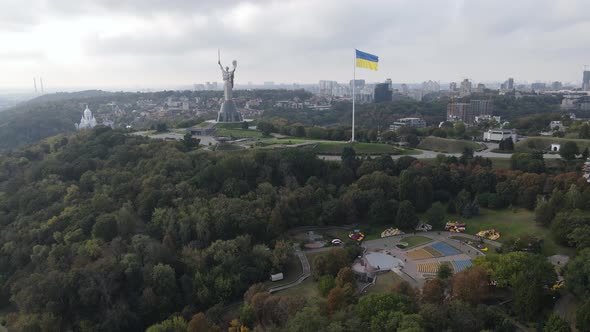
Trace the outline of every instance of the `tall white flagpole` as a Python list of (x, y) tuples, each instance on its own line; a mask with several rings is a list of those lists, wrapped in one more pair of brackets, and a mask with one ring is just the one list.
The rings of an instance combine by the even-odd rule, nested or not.
[(352, 93), (352, 133), (351, 142), (355, 142), (355, 99), (356, 79), (356, 48), (355, 51), (353, 66), (353, 72)]

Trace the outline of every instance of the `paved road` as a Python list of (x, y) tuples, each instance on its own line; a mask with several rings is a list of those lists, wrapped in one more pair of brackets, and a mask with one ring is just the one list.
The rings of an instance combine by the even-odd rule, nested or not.
[[(485, 150), (474, 152), (474, 156), (480, 156), (486, 158), (501, 158), (508, 159), (513, 155), (510, 153), (496, 153), (491, 151), (498, 148), (498, 144), (494, 143), (486, 143), (487, 147)], [(421, 154), (413, 155), (409, 155), (418, 159), (434, 159), (440, 154), (444, 155), (449, 156), (461, 157), (461, 153), (446, 153), (424, 150), (414, 149), (421, 152)], [(340, 156), (334, 155), (318, 155), (319, 158), (326, 160), (341, 160)], [(557, 159), (562, 158), (557, 154), (544, 154), (544, 159)], [(391, 157), (395, 160), (406, 155), (392, 155)]]

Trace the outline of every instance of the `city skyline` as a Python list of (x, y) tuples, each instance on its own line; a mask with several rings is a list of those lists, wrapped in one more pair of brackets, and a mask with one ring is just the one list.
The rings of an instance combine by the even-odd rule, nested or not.
[(460, 82), (467, 77), (473, 82), (502, 82), (512, 76), (518, 81), (581, 83), (584, 64), (590, 63), (590, 41), (580, 37), (590, 28), (590, 18), (586, 17), (590, 4), (584, 1), (553, 2), (547, 1), (494, 2), (472, 1), (370, 1), (365, 5), (356, 7), (352, 1), (288, 1), (278, 2), (263, 0), (248, 2), (221, 1), (209, 2), (177, 0), (169, 1), (158, 0), (117, 2), (110, 0), (74, 3), (63, 0), (7, 0), (0, 3), (0, 89), (33, 89), (33, 77), (43, 77), (46, 90), (77, 88), (137, 89), (175, 87), (220, 80), (217, 65), (217, 48), (221, 49), (222, 62), (226, 64), (237, 58), (240, 69), (235, 81), (239, 86), (267, 81), (315, 84), (320, 80), (348, 81), (352, 78), (353, 48), (363, 49), (380, 56), (380, 71), (361, 74), (369, 82), (382, 82), (389, 77), (395, 82), (417, 84), (424, 81)]

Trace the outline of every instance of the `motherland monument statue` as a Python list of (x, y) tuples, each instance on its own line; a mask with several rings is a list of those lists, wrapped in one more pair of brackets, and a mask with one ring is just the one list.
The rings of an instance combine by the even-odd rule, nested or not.
[(237, 61), (235, 60), (232, 61), (233, 68), (231, 71), (229, 67), (225, 67), (225, 70), (221, 63), (219, 49), (218, 51), (218, 64), (222, 72), (223, 79), (224, 83), (224, 100), (222, 104), (217, 118), (217, 122), (242, 122), (243, 120), (241, 115), (238, 111), (232, 96), (233, 92), (234, 82), (234, 74), (237, 67)]

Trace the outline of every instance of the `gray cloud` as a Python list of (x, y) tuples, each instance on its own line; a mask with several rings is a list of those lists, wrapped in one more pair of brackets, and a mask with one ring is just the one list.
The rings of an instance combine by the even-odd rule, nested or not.
[[(125, 81), (135, 78), (138, 83), (163, 77), (181, 83), (219, 79), (215, 67), (217, 47), (222, 49), (224, 59), (237, 57), (240, 63), (239, 79), (261, 82), (265, 80), (314, 82), (320, 79), (334, 79), (342, 81), (350, 79), (352, 48), (359, 48), (380, 55), (382, 71), (376, 74), (360, 72), (370, 79), (378, 80), (390, 77), (397, 82), (415, 82), (429, 79), (447, 81), (469, 77), (476, 80), (501, 80), (511, 75), (524, 80), (579, 80), (581, 66), (586, 62), (590, 41), (586, 36), (590, 28), (590, 2), (586, 0), (557, 1), (543, 0), (496, 1), (462, 0), (367, 0), (360, 3), (354, 0), (269, 0), (247, 1), (215, 0), (105, 0), (83, 1), (57, 0), (30, 0), (31, 10), (15, 0), (5, 0), (0, 3), (0, 27), (19, 32), (39, 25), (78, 20), (92, 22), (97, 18), (121, 25), (130, 24), (130, 28), (108, 33), (97, 23), (88, 23), (79, 42), (82, 59), (76, 65), (90, 77), (97, 67), (117, 68), (117, 73), (96, 75), (104, 82), (117, 80), (116, 74), (123, 76)], [(52, 65), (39, 59), (41, 65), (47, 67)]]

